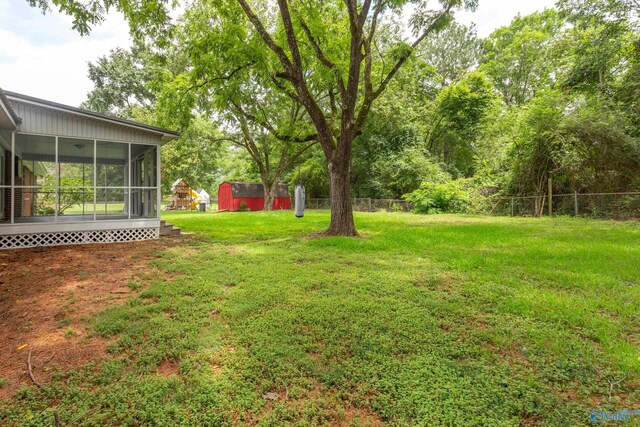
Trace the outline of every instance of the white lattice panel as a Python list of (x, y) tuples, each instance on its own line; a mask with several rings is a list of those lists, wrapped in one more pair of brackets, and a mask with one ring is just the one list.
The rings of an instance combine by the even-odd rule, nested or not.
[(31, 234), (7, 235), (0, 236), (0, 249), (7, 249), (65, 245), (97, 243), (109, 243), (138, 241), (155, 239), (159, 238), (159, 228), (137, 228), (133, 229), (104, 230), (96, 231), (85, 231)]

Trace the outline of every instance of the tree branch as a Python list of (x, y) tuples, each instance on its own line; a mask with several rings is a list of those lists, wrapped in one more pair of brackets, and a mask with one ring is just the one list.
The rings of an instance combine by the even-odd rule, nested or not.
[(363, 42), (365, 66), (364, 75), (365, 92), (364, 99), (366, 100), (372, 97), (373, 87), (371, 79), (372, 75), (373, 61), (371, 46), (377, 27), (378, 18), (384, 7), (384, 1), (377, 4), (372, 17), (370, 30), (368, 36), (364, 38)]
[(452, 5), (448, 5), (446, 9), (442, 11), (439, 15), (435, 17), (431, 23), (416, 40), (412, 43), (411, 48), (405, 51), (398, 60), (396, 64), (379, 87), (374, 93), (376, 99), (386, 88), (388, 84), (406, 61), (409, 59), (415, 49), (436, 27), (440, 20), (451, 13)]
[(246, 0), (237, 0), (248, 18), (258, 33), (269, 49), (270, 49), (275, 53), (285, 70), (289, 71), (293, 68), (290, 60), (281, 46), (276, 43), (266, 29), (260, 20), (260, 18), (256, 15), (248, 4)]
[(304, 146), (302, 146), (294, 156), (288, 160), (285, 166), (285, 169), (290, 167), (294, 165), (302, 155), (315, 145), (315, 142)]
[(300, 18), (300, 24), (308, 39), (316, 55), (320, 62), (333, 72), (336, 78), (341, 95), (344, 99), (346, 90), (342, 76), (340, 71), (336, 64), (329, 59), (324, 53), (320, 47), (318, 42), (312, 34), (309, 28), (304, 20)]
[(411, 56), (416, 48), (437, 26), (442, 19), (451, 13), (453, 6), (451, 3), (435, 17), (432, 21), (422, 33), (400, 57), (376, 90), (368, 93), (365, 90), (365, 97), (357, 118), (355, 126), (355, 130), (359, 133), (363, 127), (373, 103), (384, 91), (390, 82), (404, 64)]
[(292, 57), (293, 64), (286, 55), (280, 46), (275, 43), (262, 24), (259, 19), (244, 0), (237, 0), (256, 29), (269, 48), (274, 51), (285, 69), (285, 75), (277, 75), (276, 77), (286, 78), (293, 84), (300, 102), (306, 109), (318, 132), (318, 140), (322, 146), (326, 154), (330, 155), (334, 147), (334, 142), (333, 135), (321, 109), (316, 102), (310, 92), (303, 75), (302, 62), (287, 2), (287, 0), (278, 0), (280, 13), (287, 38), (287, 41)]
[(357, 1), (353, 0), (344, 0), (345, 5), (346, 5), (350, 22), (350, 24), (356, 28), (357, 28), (357, 24), (359, 17), (357, 11)]
[[(296, 75), (292, 76), (301, 81), (303, 80), (302, 65), (302, 61), (297, 40), (293, 26), (288, 5), (286, 0), (278, 0), (278, 4), (286, 35), (287, 44), (291, 53), (293, 64), (292, 73)], [(245, 0), (238, 0), (243, 1)]]
[(233, 101), (231, 101), (234, 106), (241, 115), (247, 120), (249, 120), (257, 124), (262, 127), (270, 133), (279, 140), (286, 142), (293, 142), (297, 143), (304, 142), (317, 141), (318, 138), (316, 133), (300, 136), (289, 135), (282, 133), (265, 120), (261, 120), (256, 116), (252, 114), (247, 112), (238, 104)]
[(330, 60), (326, 56), (323, 52), (314, 36), (312, 34), (304, 19), (300, 18), (300, 24), (308, 39), (311, 44), (314, 51), (317, 57), (323, 65), (332, 70), (337, 66)]
[[(359, 15), (359, 19), (358, 24), (361, 29), (363, 28), (370, 10), (371, 2), (371, 0), (364, 0), (361, 11)], [(377, 5), (381, 5), (385, 2), (380, 1)]]
[(244, 147), (255, 161), (258, 167), (261, 174), (265, 172), (264, 163), (261, 155), (253, 137), (250, 131), (246, 120), (242, 114), (238, 114), (236, 117), (240, 123), (244, 138), (246, 142), (245, 144), (238, 144)]
[(271, 80), (276, 87), (280, 90), (282, 91), (288, 96), (295, 102), (302, 104), (301, 100), (297, 93), (293, 92), (278, 80), (278, 77), (282, 78), (286, 78), (285, 77), (281, 77), (282, 73), (278, 73), (274, 76), (270, 76)]
[(351, 142), (356, 137), (355, 114), (360, 83), (360, 73), (363, 56), (362, 48), (363, 36), (360, 17), (357, 12), (357, 0), (344, 0), (347, 8), (350, 24), (350, 32), (351, 36), (349, 58), (350, 56), (346, 93), (342, 100), (342, 111), (340, 137), (338, 146), (339, 152), (338, 156), (342, 158), (350, 157)]
[(248, 63), (240, 66), (230, 72), (226, 75), (211, 78), (204, 81), (198, 84), (193, 85), (186, 89), (182, 94), (179, 104), (181, 105), (184, 98), (190, 91), (202, 88), (203, 87), (216, 81), (229, 80), (236, 74), (242, 70), (254, 64), (254, 62), (252, 61)]

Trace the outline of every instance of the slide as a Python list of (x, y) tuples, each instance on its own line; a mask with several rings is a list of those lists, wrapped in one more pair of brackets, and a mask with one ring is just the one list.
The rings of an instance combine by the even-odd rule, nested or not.
[(192, 189), (190, 189), (190, 195), (192, 199), (190, 206), (191, 209), (198, 209), (199, 205), (201, 201), (200, 196)]

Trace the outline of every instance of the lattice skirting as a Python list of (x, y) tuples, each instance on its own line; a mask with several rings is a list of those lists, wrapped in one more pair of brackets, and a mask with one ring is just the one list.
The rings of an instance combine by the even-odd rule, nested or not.
[(101, 243), (129, 242), (155, 239), (159, 238), (159, 228), (135, 228), (133, 229), (101, 230), (97, 231), (82, 231), (32, 234), (4, 235), (0, 236), (0, 249), (28, 248), (30, 247)]

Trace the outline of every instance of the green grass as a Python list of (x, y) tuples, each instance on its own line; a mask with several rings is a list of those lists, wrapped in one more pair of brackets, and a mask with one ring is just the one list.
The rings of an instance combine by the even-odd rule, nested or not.
[[(117, 214), (125, 212), (125, 203), (121, 202), (109, 202), (105, 204), (104, 202), (98, 202), (96, 205), (97, 215), (110, 214)], [(88, 202), (84, 209), (82, 204), (73, 205), (67, 208), (63, 213), (63, 215), (93, 215), (93, 202)]]
[[(292, 212), (214, 214), (176, 211), (162, 217), (194, 235), (182, 244), (159, 253), (156, 263), (168, 276), (156, 279), (123, 306), (106, 310), (92, 323), (96, 334), (112, 339), (110, 360), (61, 374), (41, 390), (26, 388), (0, 410), (0, 422), (19, 425), (52, 425), (53, 411), (58, 412), (64, 425), (346, 425), (366, 425), (379, 421), (391, 425), (587, 425), (590, 409), (640, 409), (640, 224), (566, 219), (543, 220), (452, 216), (423, 217), (405, 214), (357, 214), (356, 221), (363, 238), (315, 238), (310, 234), (327, 227), (328, 213), (308, 212), (304, 219), (294, 219)], [(278, 400), (265, 400), (264, 393), (277, 393)]]

